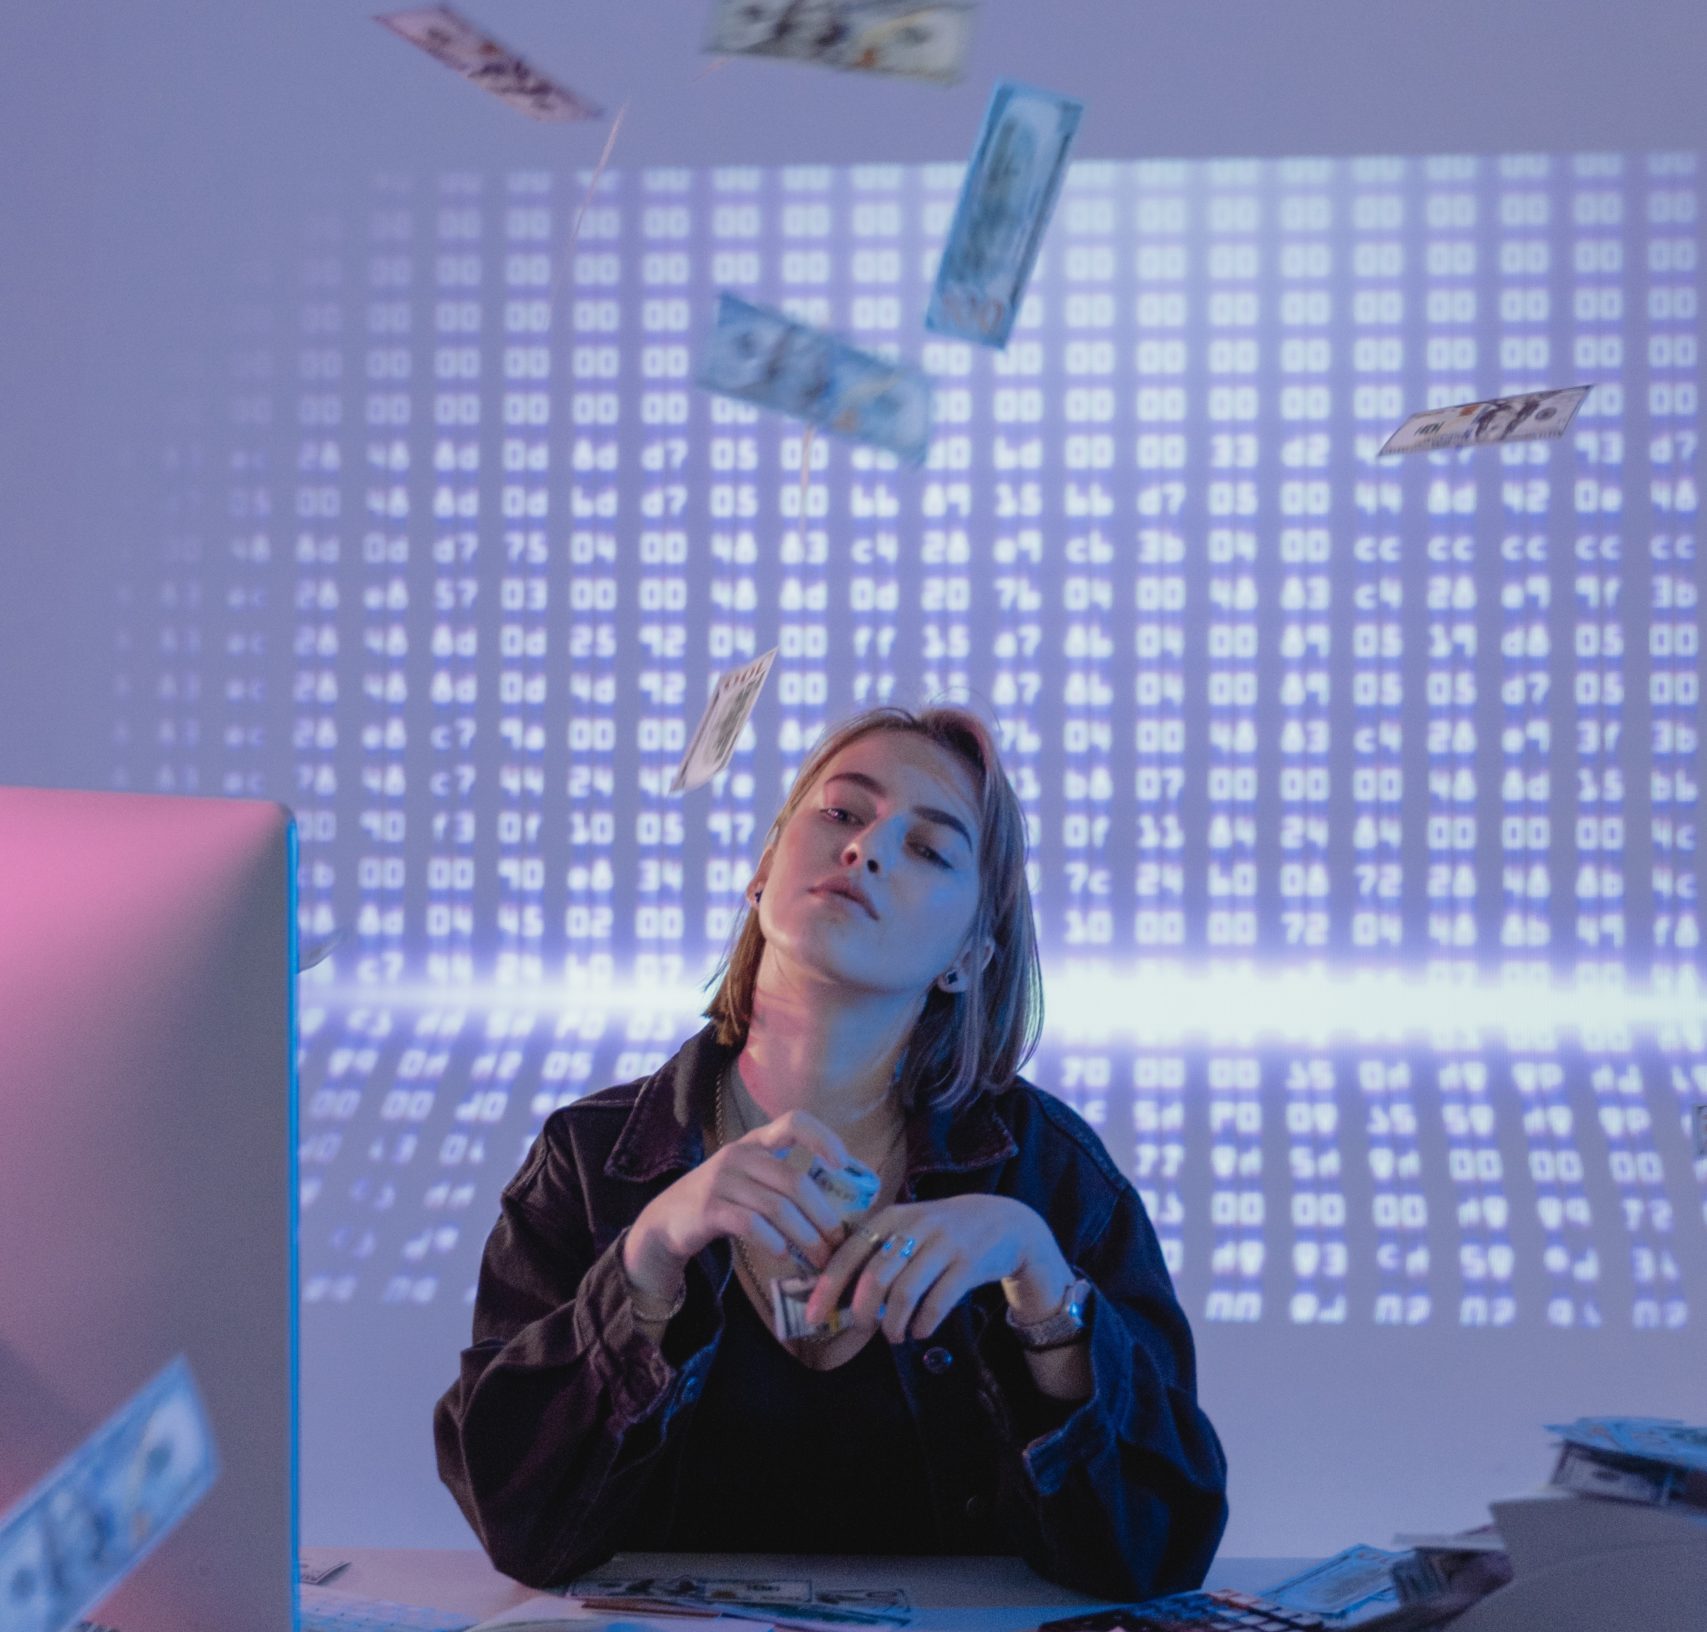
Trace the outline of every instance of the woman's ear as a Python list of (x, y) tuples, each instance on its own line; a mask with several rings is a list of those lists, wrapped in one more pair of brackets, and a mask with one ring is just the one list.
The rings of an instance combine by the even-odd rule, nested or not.
[(745, 892), (745, 897), (750, 908), (755, 908), (771, 868), (774, 851), (773, 847), (767, 846), (761, 855), (759, 862)]
[[(967, 948), (935, 982), (939, 989), (952, 994), (965, 990), (968, 984), (969, 972), (975, 954)], [(994, 944), (992, 939), (985, 937), (976, 960), (979, 971), (986, 967), (993, 956)]]

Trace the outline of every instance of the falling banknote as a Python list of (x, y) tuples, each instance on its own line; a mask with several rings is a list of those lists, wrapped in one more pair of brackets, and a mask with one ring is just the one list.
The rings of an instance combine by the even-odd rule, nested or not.
[(720, 676), (669, 788), (672, 794), (692, 790), (709, 782), (727, 766), (741, 731), (751, 713), (777, 654), (775, 648), (752, 661)]
[(924, 4), (917, 0), (719, 0), (706, 50), (722, 54), (761, 55), (815, 63), (831, 67), (951, 83), (961, 77), (970, 43), (974, 6), (961, 0)]
[(1410, 416), (1378, 452), (1382, 456), (1562, 437), (1593, 386), (1581, 385), (1424, 410)]
[(697, 379), (708, 390), (789, 415), (850, 439), (875, 444), (916, 465), (924, 460), (931, 436), (933, 391), (930, 379), (917, 369), (885, 361), (774, 310), (758, 307), (727, 292), (720, 294), (716, 320)]
[(445, 4), (375, 15), (378, 21), (517, 110), (542, 121), (569, 122), (598, 118), (602, 110), (537, 72), (521, 58)]
[(218, 1477), (217, 1455), (209, 1422), (187, 1362), (179, 1356), (0, 1519), (0, 1632), (60, 1632), (111, 1592), (198, 1503)]
[(996, 86), (958, 202), (925, 320), (928, 329), (1002, 349), (1007, 343), (1064, 175), (1069, 151), (1083, 112), (1082, 101), (1004, 80)]

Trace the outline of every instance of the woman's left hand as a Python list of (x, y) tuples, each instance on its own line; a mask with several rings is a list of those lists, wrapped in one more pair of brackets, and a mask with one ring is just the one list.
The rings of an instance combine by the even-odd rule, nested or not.
[(999, 1280), (1018, 1320), (1041, 1320), (1060, 1308), (1074, 1277), (1047, 1224), (1035, 1210), (1013, 1198), (991, 1195), (960, 1195), (927, 1202), (891, 1205), (856, 1221), (818, 1279), (806, 1310), (808, 1320), (820, 1322), (841, 1305), (846, 1287), (852, 1285), (851, 1313), (856, 1325), (877, 1326), (891, 1343), (928, 1338), (952, 1309), (975, 1288)]

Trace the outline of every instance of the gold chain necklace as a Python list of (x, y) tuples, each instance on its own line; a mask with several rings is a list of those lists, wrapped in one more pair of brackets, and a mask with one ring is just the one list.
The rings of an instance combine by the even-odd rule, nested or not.
[[(726, 1106), (728, 1078), (733, 1064), (718, 1077), (715, 1099), (715, 1121), (719, 1149), (725, 1148), (729, 1143), (726, 1127)], [(732, 1239), (741, 1262), (754, 1286), (763, 1289), (765, 1282), (751, 1260), (745, 1243), (742, 1237), (735, 1235)], [(743, 1133), (747, 1132), (744, 1116), (742, 1122)]]

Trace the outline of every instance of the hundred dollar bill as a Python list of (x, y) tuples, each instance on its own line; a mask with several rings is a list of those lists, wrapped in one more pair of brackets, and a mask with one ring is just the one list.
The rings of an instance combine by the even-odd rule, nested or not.
[(752, 661), (720, 676), (670, 785), (671, 794), (692, 790), (706, 784), (725, 768), (778, 652), (775, 648)]
[(1392, 1574), (1395, 1563), (1406, 1555), (1356, 1544), (1329, 1559), (1261, 1592), (1261, 1596), (1295, 1612), (1318, 1615), (1332, 1627), (1351, 1628), (1395, 1610), (1400, 1603)]
[(186, 1360), (175, 1359), (0, 1519), (0, 1628), (5, 1632), (60, 1632), (111, 1592), (199, 1502), (218, 1477), (218, 1461), (211, 1428)]
[(971, 39), (974, 6), (961, 0), (785, 0), (720, 0), (705, 50), (723, 54), (749, 54), (812, 62), (829, 67), (954, 83), (963, 71)]
[(1392, 1565), (1392, 1579), (1402, 1605), (1425, 1606), (1442, 1616), (1465, 1607), (1510, 1581), (1513, 1573), (1500, 1532), (1491, 1524), (1452, 1534), (1416, 1534), (1395, 1536), (1395, 1545), (1413, 1549), (1400, 1555)]
[(931, 437), (933, 391), (930, 379), (919, 370), (860, 351), (837, 338), (724, 292), (720, 294), (716, 320), (697, 379), (705, 389), (786, 414), (850, 439), (875, 444), (914, 464), (923, 463)]
[(1663, 1507), (1670, 1499), (1680, 1477), (1676, 1469), (1663, 1464), (1618, 1456), (1569, 1443), (1564, 1445), (1550, 1482), (1555, 1487), (1590, 1495)]
[(775, 1278), (771, 1283), (773, 1331), (779, 1341), (819, 1341), (835, 1336), (850, 1325), (850, 1315), (846, 1308), (833, 1310), (824, 1321), (814, 1324), (806, 1316), (807, 1303), (816, 1284), (816, 1277)]
[(1562, 437), (1593, 385), (1580, 385), (1426, 410), (1411, 415), (1387, 440), (1377, 456), (1393, 455)]
[[(889, 1588), (817, 1589), (809, 1578), (789, 1578), (661, 1576), (621, 1577), (602, 1576), (578, 1579), (566, 1590), (584, 1608), (627, 1612), (636, 1609), (663, 1612), (715, 1611), (738, 1619), (767, 1621), (779, 1627), (904, 1626), (911, 1618), (911, 1602), (905, 1590)], [(485, 1624), (495, 1628), (513, 1618), (505, 1615)]]
[(1637, 1458), (1696, 1472), (1707, 1472), (1707, 1427), (1693, 1426), (1678, 1420), (1637, 1417), (1595, 1417), (1578, 1419), (1572, 1423), (1549, 1425), (1548, 1431), (1569, 1443), (1600, 1454)]
[(518, 56), (447, 5), (431, 5), (375, 15), (376, 20), (520, 112), (541, 121), (568, 122), (599, 118), (603, 110), (536, 71)]
[(1083, 112), (1082, 101), (1005, 80), (996, 86), (961, 192), (925, 319), (928, 329), (1002, 349), (1007, 343), (1065, 172), (1068, 154)]
[(787, 1163), (806, 1174), (838, 1208), (846, 1219), (868, 1210), (879, 1192), (881, 1181), (876, 1173), (857, 1161), (836, 1168), (803, 1146), (792, 1146), (782, 1153)]

